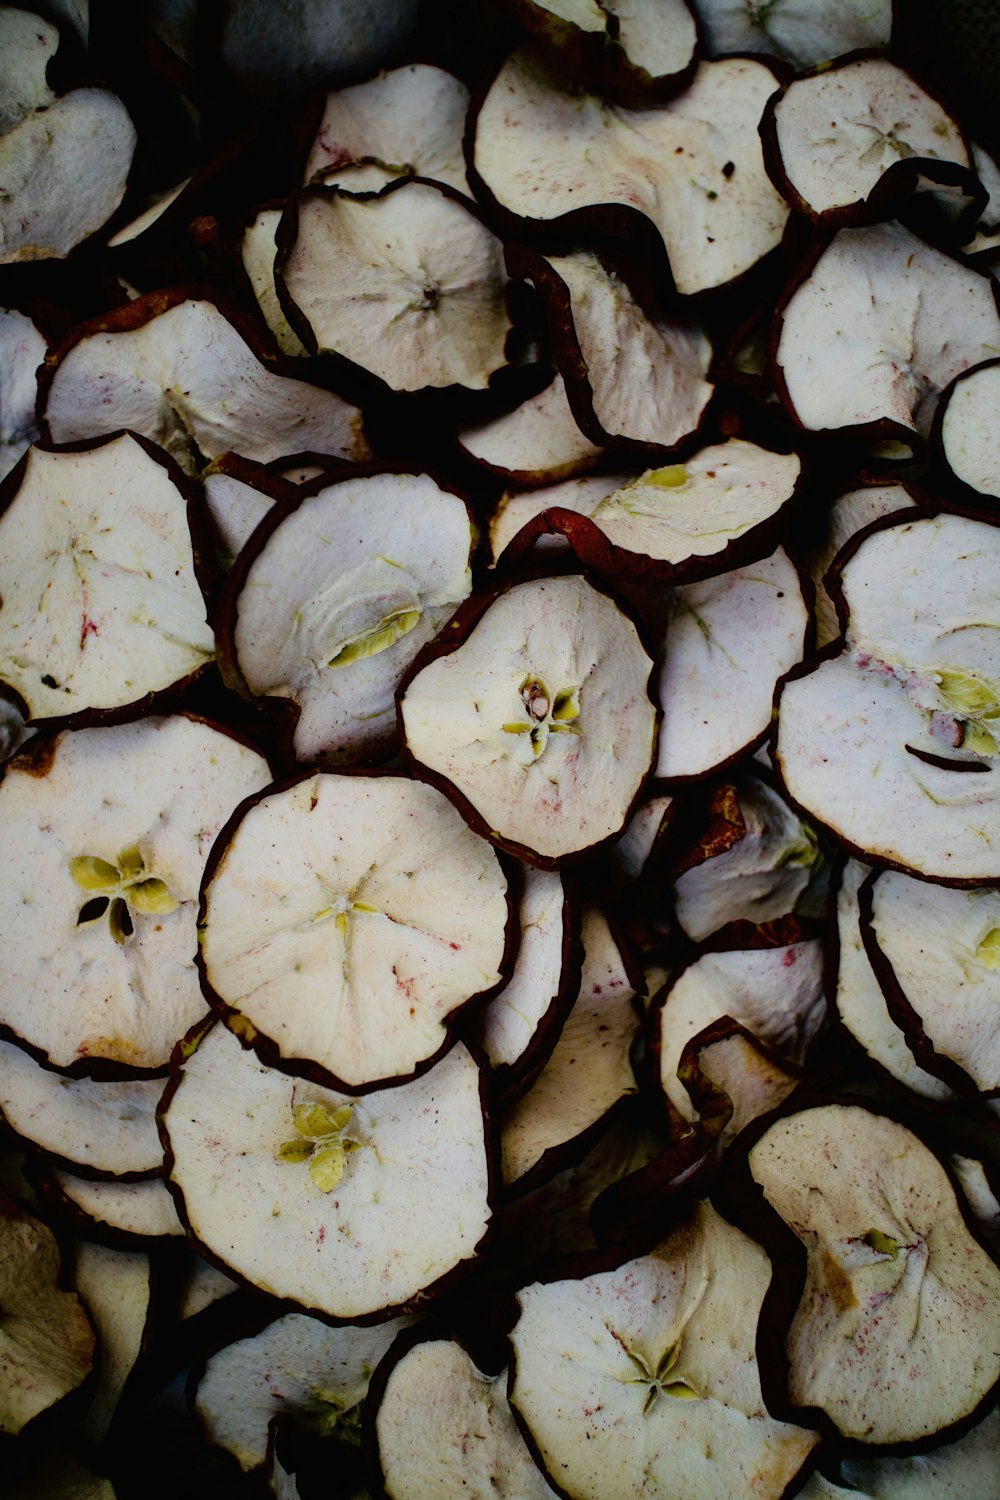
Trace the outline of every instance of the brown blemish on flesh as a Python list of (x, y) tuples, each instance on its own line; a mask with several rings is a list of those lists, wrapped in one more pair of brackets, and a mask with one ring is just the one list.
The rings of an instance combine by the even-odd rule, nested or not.
[(54, 737), (43, 740), (35, 740), (11, 762), (11, 767), (26, 774), (39, 778), (47, 776), (52, 768), (57, 746)]
[(858, 1304), (850, 1280), (839, 1264), (828, 1252), (824, 1251), (821, 1258), (821, 1264), (826, 1283), (826, 1288), (832, 1299), (837, 1312), (842, 1314)]

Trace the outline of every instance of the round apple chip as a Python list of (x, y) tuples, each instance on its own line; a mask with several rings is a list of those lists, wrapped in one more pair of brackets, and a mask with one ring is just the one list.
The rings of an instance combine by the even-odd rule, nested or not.
[(380, 1321), (408, 1307), (470, 1267), (490, 1222), (491, 1159), (486, 1144), (479, 1066), (459, 1042), (432, 1070), (403, 1086), (350, 1099), (265, 1066), (224, 1027), (215, 1026), (188, 1057), (164, 1099), (163, 1125), (172, 1182), (189, 1229), (216, 1265), (240, 1279), (335, 1322)]
[(472, 524), (464, 502), (424, 474), (388, 473), (341, 481), (309, 495), (257, 537), (238, 573), (239, 587), (233, 602), (231, 629), (237, 671), (252, 693), (286, 698), (299, 709), (291, 740), (294, 754), (301, 761), (343, 764), (386, 751), (396, 736), (395, 689), (420, 648), (432, 638), (471, 589)]
[(56, 453), (31, 448), (24, 468), (12, 477), (0, 524), (0, 676), (18, 692), (32, 719), (65, 717), (91, 709), (120, 709), (192, 675), (214, 657), (214, 642), (196, 575), (186, 496), (162, 460), (145, 444), (127, 433), (89, 448)]
[(926, 1443), (983, 1407), (1000, 1379), (1000, 1267), (967, 1227), (953, 1183), (935, 1155), (901, 1123), (857, 1105), (830, 1103), (778, 1118), (749, 1150), (749, 1169), (771, 1207), (805, 1247), (805, 1281), (785, 1339), (788, 1368), (788, 1396), (795, 1407), (819, 1408), (844, 1436), (866, 1444)]
[(0, 877), (0, 1027), (56, 1067), (83, 1073), (113, 1063), (118, 1073), (163, 1068), (177, 1039), (206, 1011), (196, 969), (198, 891), (209, 849), (237, 803), (270, 780), (265, 759), (226, 733), (181, 716), (39, 737), (7, 765), (0, 787), (0, 818), (8, 843)]
[(580, 576), (567, 576), (514, 585), (494, 600), (459, 647), (429, 661), (411, 679), (400, 700), (406, 747), (421, 772), (439, 778), (495, 839), (532, 862), (548, 867), (620, 832), (651, 764), (656, 719), (646, 688), (652, 664), (633, 625), (618, 605)]
[(432, 788), (396, 775), (338, 775), (321, 773), (267, 796), (250, 807), (218, 848), (205, 885), (200, 955), (205, 980), (230, 1027), (268, 1058), (336, 1087), (359, 1091), (402, 1080), (440, 1054), (449, 1043), (449, 1016), (464, 1003), (498, 984), (506, 961), (507, 882), (494, 849), (469, 829), (447, 799)]
[(375, 195), (354, 195), (334, 189), (306, 189), (294, 200), (287, 252), (279, 256), (278, 274), (299, 317), (288, 314), (310, 348), (339, 353), (383, 380), (394, 391), (412, 391), (453, 386), (484, 390), (492, 374), (505, 364), (505, 345), (510, 326), (504, 295), (506, 283), (501, 242), (485, 227), (466, 200), (436, 183), (403, 179)]
[(511, 1336), (514, 1360), (510, 1398), (549, 1474), (571, 1500), (605, 1500), (609, 1496), (684, 1496), (686, 1500), (716, 1500), (723, 1495), (751, 1495), (779, 1500), (817, 1443), (816, 1434), (770, 1417), (763, 1401), (754, 1349), (756, 1322), (770, 1276), (765, 1251), (706, 1204), (700, 1204), (655, 1250), (610, 1272), (526, 1287), (519, 1295), (521, 1314)]

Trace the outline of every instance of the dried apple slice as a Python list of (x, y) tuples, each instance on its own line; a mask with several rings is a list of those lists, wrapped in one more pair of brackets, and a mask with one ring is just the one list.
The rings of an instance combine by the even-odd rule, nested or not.
[(501, 844), (533, 863), (548, 867), (620, 832), (650, 765), (656, 717), (646, 691), (651, 663), (634, 626), (616, 603), (579, 576), (570, 576), (514, 585), (494, 599), (456, 650), (434, 656), (414, 673), (401, 695), (400, 710), (408, 753), (421, 773), (433, 775)]
[(973, 184), (970, 153), (962, 132), (952, 115), (902, 68), (883, 55), (854, 58), (792, 81), (768, 103), (761, 125), (765, 156), (775, 182), (795, 208), (815, 221), (860, 224), (893, 217), (906, 197), (921, 186), (920, 174), (936, 160), (966, 169), (970, 190)]
[(673, 880), (673, 909), (683, 930), (698, 943), (731, 921), (745, 920), (759, 925), (796, 912), (818, 874), (823, 859), (814, 831), (762, 777), (749, 777), (737, 785), (725, 784), (713, 793), (709, 804), (710, 822), (699, 843), (680, 857)]
[(960, 375), (942, 397), (939, 419), (940, 443), (946, 463), (956, 478), (980, 495), (996, 498), (1000, 497), (1000, 464), (998, 460), (994, 421), (1000, 390), (1000, 361), (994, 360), (976, 366)]
[(524, 218), (554, 225), (575, 211), (620, 204), (649, 216), (664, 241), (677, 291), (691, 294), (721, 286), (746, 272), (779, 243), (789, 211), (765, 173), (756, 123), (777, 81), (765, 63), (740, 57), (700, 65), (690, 86), (666, 105), (638, 110), (622, 108), (587, 93), (549, 69), (530, 48), (516, 51), (502, 67), (483, 103), (475, 123), (474, 169), (500, 207)]
[(224, 645), (231, 641), (233, 664), (250, 693), (284, 699), (298, 709), (290, 744), (296, 760), (335, 766), (386, 753), (396, 737), (395, 692), (407, 668), (471, 591), (472, 524), (465, 502), (426, 474), (385, 472), (314, 487), (258, 532), (232, 578), (229, 609), (221, 629)]
[(1000, 893), (993, 890), (949, 890), (890, 871), (871, 877), (859, 894), (861, 929), (874, 970), (885, 990), (890, 1013), (901, 1027), (921, 1066), (960, 1093), (1000, 1094), (1000, 944)]
[(82, 1426), (89, 1439), (99, 1445), (105, 1441), (114, 1420), (121, 1417), (127, 1384), (141, 1356), (150, 1308), (151, 1283), (149, 1254), (141, 1251), (122, 1250), (81, 1240), (76, 1247), (74, 1271), (76, 1285), (92, 1318), (99, 1342), (98, 1383)]
[(506, 364), (505, 345), (511, 325), (506, 306), (502, 245), (460, 195), (433, 182), (401, 180), (376, 195), (357, 196), (334, 189), (306, 189), (291, 201), (278, 241), (284, 245), (275, 271), (288, 296), (287, 314), (309, 348), (338, 353), (379, 378), (395, 392), (459, 386), (471, 390), (486, 389), (492, 376)]
[(264, 1066), (223, 1026), (215, 1026), (186, 1061), (164, 1099), (163, 1125), (172, 1182), (189, 1229), (210, 1259), (229, 1274), (334, 1322), (381, 1321), (410, 1307), (470, 1269), (491, 1220), (491, 1155), (485, 1136), (480, 1069), (464, 1044), (457, 1044), (433, 1069), (406, 1085), (349, 1099)]
[(826, 1018), (822, 981), (822, 948), (818, 939), (780, 946), (704, 953), (682, 971), (657, 1000), (652, 1017), (660, 1083), (668, 1100), (686, 1121), (697, 1119), (697, 1110), (677, 1073), (687, 1044), (717, 1020), (727, 1017), (737, 1022), (776, 1054), (794, 1065), (801, 1065)]
[(338, 1088), (370, 1090), (424, 1069), (450, 1045), (450, 1015), (471, 998), (494, 988), (506, 967), (507, 882), (494, 849), (469, 829), (447, 799), (431, 787), (396, 776), (317, 774), (253, 803), (217, 847), (204, 885), (199, 958), (205, 982), (230, 1027), (266, 1057)]
[(494, 1375), (483, 1373), (459, 1343), (441, 1337), (424, 1339), (387, 1362), (387, 1375), (380, 1377), (381, 1390), (374, 1421), (381, 1478), (386, 1493), (396, 1500), (433, 1500), (437, 1496), (460, 1493), (472, 1500), (556, 1500), (556, 1492), (549, 1487), (534, 1461), (517, 1426), (506, 1398), (506, 1370)]
[(462, 449), (472, 459), (513, 482), (537, 483), (546, 480), (552, 482), (593, 467), (603, 451), (581, 432), (569, 405), (562, 376), (558, 374), (546, 388), (511, 411), (484, 423), (463, 428), (459, 434)]
[(551, 511), (569, 511), (589, 517), (604, 500), (629, 483), (634, 476), (624, 473), (610, 475), (600, 474), (568, 479), (520, 492), (507, 492), (501, 497), (490, 523), (490, 539), (494, 565), (526, 528), (531, 527), (504, 560), (518, 559), (527, 547), (565, 548), (567, 527), (562, 516), (558, 517), (558, 530)]
[(816, 588), (814, 610), (816, 622), (816, 645), (821, 648), (841, 634), (842, 622), (838, 619), (836, 600), (826, 587), (826, 576), (835, 559), (851, 538), (876, 519), (918, 503), (901, 484), (872, 483), (845, 492), (834, 499), (826, 513), (824, 537), (807, 555), (807, 570)]
[(748, 1031), (730, 1018), (720, 1018), (685, 1044), (678, 1066), (678, 1075), (694, 1105), (699, 1123), (710, 1131), (717, 1130), (720, 1146), (727, 1147), (754, 1120), (778, 1107), (799, 1083), (802, 1072), (795, 1065), (780, 1062)]
[(341, 179), (341, 169), (364, 158), (380, 166), (382, 177), (380, 186), (398, 176), (415, 176), (447, 184), (468, 195), (463, 149), (463, 139), (470, 94), (464, 83), (441, 68), (420, 63), (413, 63), (379, 74), (371, 80), (329, 94), (305, 165), (304, 182), (351, 187), (354, 179), (348, 173)]
[(641, 445), (646, 448), (673, 450), (698, 431), (715, 388), (707, 378), (712, 356), (711, 344), (703, 328), (692, 320), (651, 315), (642, 306), (626, 282), (590, 250), (579, 250), (570, 255), (545, 258), (521, 252), (506, 252), (511, 273), (533, 281), (545, 297), (558, 364), (579, 426), (596, 444)]
[(943, 1102), (953, 1098), (951, 1089), (941, 1080), (919, 1067), (902, 1031), (889, 1014), (883, 991), (873, 971), (860, 931), (858, 893), (870, 870), (858, 860), (848, 860), (842, 873), (836, 905), (837, 947), (834, 1002), (841, 1024), (870, 1062), (898, 1083), (929, 1100)]
[(291, 358), (306, 358), (309, 352), (288, 321), (279, 300), (274, 280), (274, 268), (276, 256), (276, 236), (283, 212), (283, 206), (260, 209), (244, 232), (240, 245), (241, 260), (262, 315), (276, 342), (281, 353)]
[(87, 448), (54, 453), (33, 447), (0, 501), (0, 676), (14, 688), (31, 719), (66, 718), (93, 709), (118, 711), (193, 675), (214, 657), (214, 640), (195, 573), (193, 544), (188, 518), (189, 496), (153, 448), (127, 433)]
[(804, 1282), (785, 1340), (788, 1363), (788, 1398), (795, 1408), (819, 1409), (840, 1433), (860, 1444), (928, 1443), (984, 1408), (1000, 1378), (1000, 1267), (973, 1236), (965, 1222), (952, 1182), (934, 1154), (901, 1123), (858, 1105), (830, 1103), (791, 1114), (772, 1123), (749, 1150), (749, 1169), (769, 1206), (804, 1246)]
[(781, 547), (772, 556), (699, 582), (679, 586), (674, 593), (657, 690), (664, 713), (656, 766), (656, 776), (670, 779), (702, 776), (741, 757), (763, 739), (770, 724), (774, 686), (783, 673), (802, 658), (809, 619), (797, 571)]
[(0, 1041), (0, 1108), (10, 1129), (77, 1173), (124, 1178), (148, 1177), (162, 1169), (162, 1150), (155, 1124), (155, 1110), (165, 1086), (161, 1078), (103, 1081), (88, 1078), (74, 1079), (40, 1066), (23, 1048)]
[[(807, 430), (857, 428), (888, 436), (927, 437), (940, 391), (963, 370), (992, 356), (1000, 340), (1000, 317), (990, 279), (929, 246), (897, 223), (839, 231), (782, 305), (775, 355), (779, 382), (796, 420)], [(859, 319), (852, 311), (863, 304), (867, 315)]]
[(54, 357), (44, 396), (44, 430), (56, 443), (93, 438), (96, 433), (124, 427), (149, 437), (191, 472), (225, 452), (235, 451), (263, 463), (309, 450), (357, 460), (370, 456), (359, 410), (330, 391), (292, 379), (262, 361), (231, 320), (212, 302), (181, 291), (170, 293), (152, 293), (76, 332)]
[(847, 627), (842, 652), (788, 678), (780, 695), (776, 758), (791, 799), (867, 859), (950, 884), (974, 884), (1000, 877), (1000, 808), (993, 790), (998, 743), (991, 730), (1000, 714), (1000, 663), (996, 642), (1000, 588), (1000, 532), (995, 525), (951, 513), (877, 523), (840, 569)]
[(35, 414), (37, 391), (36, 372), (46, 356), (47, 348), (46, 341), (30, 318), (16, 309), (0, 308), (0, 478), (4, 478), (26, 449), (38, 436)]
[(24, 1212), (5, 1197), (0, 1196), (0, 1304), (3, 1308), (3, 1325), (0, 1331), (0, 1433), (16, 1434), (32, 1420), (81, 1385), (93, 1367), (95, 1340), (93, 1331), (77, 1293), (61, 1289), (60, 1255), (53, 1233), (39, 1220)]
[(991, 1490), (1000, 1460), (1000, 1412), (994, 1410), (955, 1442), (944, 1445), (927, 1454), (904, 1457), (846, 1457), (841, 1466), (842, 1475), (851, 1488), (837, 1493), (848, 1497), (858, 1492), (874, 1500), (977, 1500)]
[(571, 67), (575, 75), (593, 84), (598, 91), (638, 98), (671, 96), (688, 80), (699, 50), (694, 15), (683, 0), (582, 0), (502, 0), (538, 43), (550, 49), (555, 61)]
[(236, 804), (270, 780), (265, 758), (226, 733), (190, 718), (147, 719), (111, 728), (77, 730), (34, 741), (7, 766), (0, 787), (0, 817), (10, 842), (0, 879), (0, 1025), (54, 1067), (82, 1073), (114, 1062), (118, 1074), (163, 1068), (177, 1039), (206, 1010), (194, 962), (199, 885), (211, 845)]
[(518, 1296), (521, 1315), (512, 1333), (513, 1369), (510, 1398), (550, 1476), (572, 1500), (601, 1500), (612, 1494), (646, 1497), (681, 1493), (689, 1500), (716, 1500), (719, 1495), (753, 1494), (779, 1500), (816, 1445), (816, 1435), (769, 1416), (762, 1397), (754, 1350), (754, 1329), (770, 1276), (767, 1258), (761, 1248), (707, 1204), (697, 1203), (688, 1218), (650, 1253), (607, 1272), (526, 1287)]
[(106, 89), (81, 86), (59, 97), (47, 84), (47, 67), (59, 49), (59, 30), (39, 17), (10, 6), (0, 7), (0, 52), (5, 60), (0, 76), (0, 159), (4, 190), (0, 205), (0, 262), (8, 263), (65, 257), (109, 220), (122, 201), (136, 144), (136, 130), (122, 101)]
[(279, 1413), (291, 1414), (299, 1427), (322, 1436), (358, 1442), (361, 1417), (371, 1375), (400, 1331), (412, 1321), (401, 1317), (367, 1327), (346, 1325), (334, 1327), (304, 1314), (290, 1313), (271, 1321), (259, 1332), (223, 1346), (209, 1357), (195, 1387), (194, 1406), (210, 1440), (234, 1454), (244, 1471), (261, 1466), (266, 1461), (269, 1422)]
[(173, 1200), (162, 1178), (134, 1182), (120, 1181), (99, 1181), (83, 1178), (55, 1168), (41, 1185), (43, 1198), (52, 1204), (57, 1215), (68, 1219), (80, 1233), (107, 1241), (113, 1248), (134, 1247), (137, 1241), (145, 1243), (152, 1239), (182, 1238), (184, 1231)]
[(507, 1114), (502, 1123), (502, 1163), (505, 1182), (523, 1192), (557, 1169), (560, 1160), (573, 1150), (578, 1156), (598, 1130), (610, 1123), (611, 1113), (638, 1090), (630, 1059), (640, 1025), (636, 997), (640, 982), (633, 974), (604, 915), (595, 907), (584, 911), (582, 933), (584, 957), (579, 992), (563, 1024), (551, 1055), (531, 1088)]
[(710, 56), (733, 52), (763, 52), (787, 61), (797, 70), (830, 60), (856, 48), (888, 46), (892, 32), (893, 0), (844, 0), (836, 7), (818, 7), (810, 0), (768, 0), (765, 5), (748, 4), (746, 0), (693, 0), (694, 8), (704, 30), (706, 46)]
[(523, 1091), (540, 1071), (557, 1040), (559, 1027), (579, 988), (581, 955), (578, 938), (579, 918), (575, 916), (561, 874), (522, 865), (523, 888), (519, 905), (521, 935), (516, 962), (509, 980), (484, 1009), (476, 1025), (477, 1037), (494, 1070), (496, 1097), (509, 1096), (512, 1088)]
[(224, 454), (206, 467), (200, 478), (206, 507), (218, 540), (217, 558), (221, 566), (228, 569), (259, 523), (277, 502), (289, 508), (294, 504), (298, 489), (293, 483), (236, 454)]
[(510, 555), (515, 558), (548, 529), (565, 536), (581, 560), (607, 571), (676, 583), (714, 575), (773, 547), (777, 525), (801, 492), (802, 467), (797, 455), (775, 452), (736, 437), (699, 450), (683, 462), (654, 468), (634, 476), (596, 476), (505, 500), (493, 530), (494, 548), (505, 538), (513, 540), (512, 528), (521, 517), (528, 528), (514, 543)]

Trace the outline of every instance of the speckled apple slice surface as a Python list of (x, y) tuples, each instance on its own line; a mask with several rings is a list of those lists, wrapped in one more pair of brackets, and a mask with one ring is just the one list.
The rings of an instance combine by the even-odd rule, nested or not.
[(475, 128), (474, 167), (502, 207), (527, 218), (552, 221), (575, 209), (621, 203), (647, 214), (664, 238), (678, 292), (690, 294), (725, 284), (746, 271), (778, 244), (789, 212), (765, 174), (756, 124), (777, 80), (763, 63), (742, 57), (701, 64), (690, 87), (664, 106), (633, 111), (584, 93), (549, 70), (530, 49), (520, 49), (503, 65), (480, 110)]
[(796, 1406), (820, 1407), (843, 1435), (868, 1443), (887, 1444), (926, 1439), (974, 1412), (1000, 1377), (1000, 1267), (967, 1229), (951, 1182), (935, 1155), (901, 1124), (859, 1106), (830, 1104), (796, 1113), (774, 1123), (749, 1152), (750, 1169), (769, 1203), (806, 1246), (806, 1283), (786, 1338), (790, 1398)]
[(956, 381), (946, 399), (941, 422), (941, 440), (946, 461), (957, 478), (981, 494), (992, 497), (1000, 497), (1000, 455), (996, 438), (996, 414), (1000, 400), (1000, 362), (993, 362), (968, 371)]
[(471, 589), (472, 525), (464, 502), (423, 474), (384, 474), (344, 481), (307, 498), (272, 531), (255, 555), (235, 604), (234, 644), (238, 668), (253, 693), (288, 698), (301, 709), (291, 739), (299, 760), (345, 763), (386, 748), (396, 734), (395, 691), (406, 669)]
[(450, 1012), (500, 981), (508, 913), (506, 880), (494, 849), (468, 827), (447, 799), (432, 787), (400, 777), (319, 774), (270, 795), (246, 811), (205, 887), (201, 950), (205, 976), (233, 1026), (248, 1038), (261, 1033), (282, 1058), (311, 1064), (327, 1082), (360, 1089), (407, 1075), (446, 1045)]
[(584, 849), (619, 831), (649, 769), (656, 718), (646, 690), (651, 664), (634, 626), (617, 604), (577, 576), (514, 585), (491, 604), (461, 646), (418, 670), (400, 699), (406, 746), (418, 765), (447, 779), (499, 839), (543, 864)]
[(191, 1231), (216, 1262), (241, 1279), (336, 1321), (376, 1320), (398, 1310), (472, 1260), (490, 1222), (490, 1175), (478, 1067), (465, 1046), (457, 1044), (433, 1069), (404, 1086), (349, 1099), (264, 1066), (223, 1027), (215, 1027), (185, 1064), (162, 1118), (176, 1187)]
[(816, 1435), (770, 1417), (763, 1402), (754, 1350), (756, 1322), (769, 1279), (769, 1262), (760, 1247), (706, 1204), (697, 1204), (689, 1218), (652, 1252), (611, 1272), (525, 1288), (519, 1295), (521, 1316), (513, 1331), (514, 1367), (511, 1401), (525, 1423), (551, 1477), (572, 1500), (604, 1500), (611, 1494), (647, 1497), (683, 1494), (687, 1500), (718, 1500), (719, 1495), (753, 1494), (778, 1500), (816, 1443)]
[(37, 741), (8, 765), (0, 788), (0, 816), (10, 845), (0, 875), (0, 1024), (59, 1068), (83, 1068), (98, 1059), (144, 1069), (164, 1067), (175, 1042), (206, 1010), (196, 971), (198, 893), (209, 849), (238, 802), (267, 783), (271, 773), (264, 758), (227, 734), (181, 716), (141, 720), (111, 728), (70, 731), (44, 743)]
[(196, 577), (186, 499), (164, 465), (128, 433), (88, 450), (58, 453), (32, 449), (19, 486), (0, 517), (0, 675), (18, 691), (33, 718), (70, 715), (87, 709), (111, 709), (131, 704), (195, 672), (214, 656), (214, 640)]

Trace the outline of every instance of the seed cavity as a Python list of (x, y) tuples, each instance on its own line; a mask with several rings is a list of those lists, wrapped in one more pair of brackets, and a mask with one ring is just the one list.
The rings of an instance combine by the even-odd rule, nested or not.
[(389, 648), (414, 628), (421, 618), (421, 610), (413, 608), (403, 608), (389, 613), (368, 629), (350, 638), (340, 646), (327, 663), (327, 667), (343, 667), (355, 661), (376, 655)]
[(325, 1194), (331, 1192), (343, 1179), (347, 1155), (361, 1149), (361, 1143), (347, 1134), (351, 1124), (353, 1109), (349, 1103), (331, 1109), (318, 1099), (294, 1105), (293, 1120), (296, 1136), (282, 1143), (276, 1154), (278, 1160), (287, 1163), (307, 1163), (310, 1177), (314, 1185)]
[(518, 691), (525, 717), (505, 723), (501, 727), (504, 733), (515, 735), (529, 734), (535, 759), (543, 752), (550, 732), (581, 733), (575, 722), (580, 717), (579, 687), (567, 686), (554, 691), (538, 676), (529, 673), (521, 682)]
[(116, 942), (123, 946), (135, 931), (133, 912), (148, 915), (168, 915), (177, 909), (179, 902), (173, 897), (164, 881), (150, 874), (138, 845), (121, 850), (115, 864), (94, 855), (77, 856), (70, 861), (70, 875), (81, 890), (92, 894), (79, 910), (76, 926), (92, 926), (108, 913), (109, 928)]

